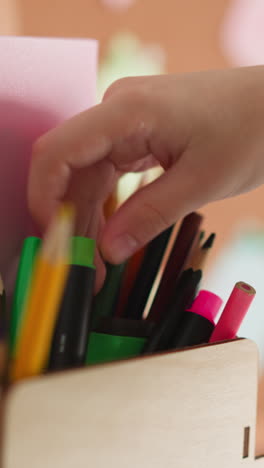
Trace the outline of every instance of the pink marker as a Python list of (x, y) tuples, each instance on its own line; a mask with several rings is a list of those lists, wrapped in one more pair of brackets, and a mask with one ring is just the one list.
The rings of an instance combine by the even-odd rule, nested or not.
[(208, 320), (213, 323), (218, 313), (223, 302), (221, 298), (215, 294), (209, 291), (205, 290), (201, 290), (191, 306), (187, 311), (197, 314), (202, 316)]
[(214, 293), (205, 290), (201, 290), (189, 309), (185, 311), (185, 312), (173, 339), (171, 345), (172, 348), (181, 348), (188, 347), (205, 343), (208, 343), (209, 340), (215, 327), (215, 319), (219, 311), (222, 304), (222, 299)]
[(237, 335), (240, 326), (255, 296), (256, 292), (254, 288), (244, 282), (237, 282), (227, 302), (219, 320), (210, 338), (210, 342), (214, 342), (234, 339)]

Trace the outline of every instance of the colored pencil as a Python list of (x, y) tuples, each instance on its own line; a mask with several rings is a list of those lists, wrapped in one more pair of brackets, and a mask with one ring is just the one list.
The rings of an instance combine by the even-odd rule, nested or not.
[(6, 309), (6, 301), (4, 285), (1, 275), (0, 276), (0, 384), (3, 385), (6, 377), (7, 366), (8, 352), (8, 323)]
[(139, 271), (142, 264), (146, 249), (142, 248), (134, 254), (127, 262), (125, 266), (120, 286), (120, 290), (118, 299), (114, 314), (115, 316), (120, 317), (124, 314), (124, 310), (131, 292), (132, 288), (134, 284)]
[(256, 293), (255, 289), (251, 286), (244, 282), (238, 282), (234, 287), (230, 296), (226, 304), (218, 322), (210, 338), (210, 342), (215, 342), (225, 340), (230, 340), (235, 338), (242, 322), (254, 298)]
[(143, 312), (143, 319), (146, 319), (148, 316), (150, 311), (162, 278), (168, 261), (170, 257), (173, 246), (177, 235), (178, 230), (178, 226), (176, 223), (173, 228), (162, 258), (161, 262), (158, 269), (154, 280), (151, 289), (146, 303)]
[(151, 241), (147, 247), (144, 258), (128, 299), (124, 312), (124, 317), (138, 319), (142, 318), (145, 305), (146, 305), (154, 280), (161, 262), (173, 228), (173, 225)]
[(110, 195), (106, 201), (104, 206), (104, 210), (105, 218), (107, 219), (111, 217), (113, 215), (117, 208), (118, 204), (118, 187), (117, 184), (114, 190)]
[[(146, 247), (143, 247), (135, 253), (127, 262), (124, 270), (120, 290), (118, 300), (116, 305), (115, 316), (119, 317), (123, 316), (125, 308), (133, 286), (135, 282), (137, 275), (140, 270), (146, 251)], [(139, 190), (145, 186), (148, 181), (147, 174), (146, 172), (143, 172), (139, 180), (135, 191)]]
[(205, 266), (208, 256), (214, 244), (216, 235), (214, 234), (216, 233), (212, 233), (201, 247), (198, 248), (194, 256), (191, 260), (190, 265), (191, 268), (195, 269), (199, 269), (203, 270)]
[(51, 224), (48, 230), (36, 260), (35, 271), (25, 305), (25, 311), (17, 344), (14, 361), (11, 367), (11, 373), (10, 378), (14, 381), (22, 378), (34, 376), (39, 374), (45, 369), (49, 353), (52, 337), (56, 322), (58, 311), (67, 279), (70, 259), (70, 243), (73, 230), (73, 211), (71, 207), (67, 206), (63, 206)]
[(185, 217), (181, 224), (178, 234), (176, 238), (157, 291), (148, 315), (147, 320), (155, 322), (159, 322), (162, 318), (163, 313), (167, 310), (172, 298), (177, 280), (185, 268), (185, 267), (188, 262), (189, 257), (192, 253), (192, 249), (197, 240), (197, 236), (199, 235), (199, 230), (203, 217), (197, 213), (192, 213)]
[(38, 252), (41, 244), (41, 239), (37, 237), (29, 237), (24, 240), (21, 253), (16, 280), (14, 293), (12, 303), (10, 322), (10, 335), (9, 340), (10, 354), (14, 356), (17, 338), (22, 320), (23, 319), (22, 314), (24, 310), (24, 306), (33, 272), (36, 258)]
[(190, 269), (183, 272), (174, 288), (174, 296), (169, 308), (164, 315), (162, 321), (156, 325), (152, 335), (144, 348), (144, 354), (149, 353), (171, 349), (172, 341), (178, 329), (179, 324), (185, 311), (192, 303), (196, 295), (197, 289), (202, 275), (200, 270), (195, 272), (191, 269)]

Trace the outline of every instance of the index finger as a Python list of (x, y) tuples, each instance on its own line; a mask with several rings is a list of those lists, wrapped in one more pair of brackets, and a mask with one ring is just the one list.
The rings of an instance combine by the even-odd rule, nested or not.
[[(140, 128), (141, 117), (134, 99), (127, 99), (118, 94), (118, 95), (78, 115), (41, 137), (34, 145), (28, 183), (28, 199), (30, 211), (42, 225), (46, 225), (58, 204), (66, 194), (73, 170), (83, 168), (107, 157), (115, 165), (126, 158), (128, 162), (147, 155), (147, 148), (135, 148), (131, 141)], [(130, 111), (128, 112), (128, 100)]]

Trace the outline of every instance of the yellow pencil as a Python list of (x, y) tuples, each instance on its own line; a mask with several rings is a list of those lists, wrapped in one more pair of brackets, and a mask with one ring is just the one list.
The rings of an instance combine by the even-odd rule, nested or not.
[(28, 297), (25, 306), (25, 312), (20, 334), (15, 352), (14, 362), (11, 366), (11, 373), (10, 377), (11, 381), (33, 376), (40, 374), (45, 367), (48, 356), (50, 345), (60, 303), (63, 293), (69, 268), (70, 244), (71, 237), (73, 233), (73, 209), (67, 205), (60, 209), (58, 216), (54, 220), (45, 236), (41, 250), (36, 261), (35, 271)]

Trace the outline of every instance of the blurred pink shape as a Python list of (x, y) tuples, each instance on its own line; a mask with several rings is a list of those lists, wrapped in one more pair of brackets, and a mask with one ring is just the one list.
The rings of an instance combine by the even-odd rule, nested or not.
[(136, 0), (101, 0), (101, 1), (103, 4), (104, 5), (111, 8), (117, 8), (121, 9), (130, 7), (134, 2)]
[(264, 0), (235, 0), (231, 2), (226, 15), (221, 33), (221, 37), (224, 50), (234, 65), (243, 66), (255, 65), (264, 63)]
[(27, 178), (32, 144), (36, 138), (61, 122), (95, 103), (96, 89), (97, 42), (92, 40), (51, 39), (16, 37), (0, 37), (0, 171), (0, 217), (1, 221), (0, 236), (0, 270), (6, 281), (18, 255), (24, 237), (35, 233), (36, 229), (27, 208)]

